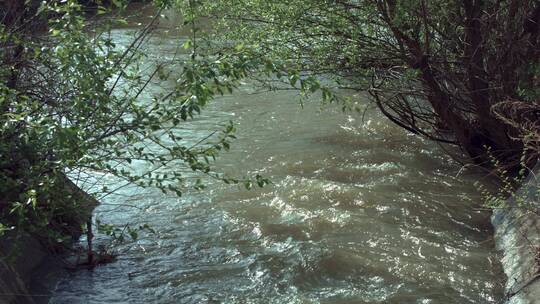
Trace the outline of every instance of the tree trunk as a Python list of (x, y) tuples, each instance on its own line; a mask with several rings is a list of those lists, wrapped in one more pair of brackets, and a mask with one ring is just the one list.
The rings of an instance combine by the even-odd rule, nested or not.
[(93, 237), (94, 237), (92, 230), (92, 221), (91, 216), (86, 223), (87, 227), (87, 233), (86, 231), (87, 240), (87, 247), (88, 245), (87, 252), (87, 261), (89, 268), (90, 266), (91, 268), (94, 263), (93, 241)]

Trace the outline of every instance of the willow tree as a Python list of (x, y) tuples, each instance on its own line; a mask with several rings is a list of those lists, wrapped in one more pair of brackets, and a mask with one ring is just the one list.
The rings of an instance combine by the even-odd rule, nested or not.
[(476, 163), (486, 164), (493, 156), (510, 167), (518, 163), (524, 149), (523, 136), (516, 124), (502, 118), (509, 111), (520, 118), (519, 107), (498, 107), (498, 114), (493, 107), (499, 103), (511, 101), (515, 104), (528, 105), (527, 116), (533, 126), (538, 119), (538, 111), (540, 100), (540, 1), (532, 0), (339, 0), (330, 1), (326, 0), (228, 0), (207, 3), (208, 13), (214, 15), (227, 30), (218, 32), (227, 41), (242, 41), (258, 50), (259, 55), (283, 61), (291, 73), (292, 83), (297, 77), (294, 70), (306, 75), (321, 75), (325, 78), (333, 78), (340, 86), (367, 92), (382, 113), (395, 123), (411, 132), (434, 140), (459, 146)]

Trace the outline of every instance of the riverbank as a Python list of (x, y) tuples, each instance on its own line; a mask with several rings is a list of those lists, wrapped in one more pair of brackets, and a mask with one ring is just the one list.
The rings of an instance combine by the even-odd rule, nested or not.
[(508, 204), (509, 208), (498, 209), (493, 212), (492, 221), (495, 231), (496, 248), (502, 252), (501, 262), (508, 279), (505, 288), (508, 304), (531, 304), (540, 303), (540, 217), (536, 214), (525, 211), (531, 208), (515, 208), (516, 204), (525, 203), (538, 211), (540, 207), (539, 201), (540, 197), (540, 165), (537, 165), (526, 181), (521, 187), (516, 194), (517, 199), (509, 199)]
[[(24, 233), (10, 233), (0, 238), (0, 304), (25, 304), (42, 303), (48, 296), (46, 291), (50, 289), (50, 278), (67, 266), (60, 262), (44, 244), (44, 240), (39, 239), (32, 235)], [(63, 227), (64, 231), (69, 231), (69, 237), (76, 241), (83, 232), (81, 226), (90, 216), (99, 202), (76, 186), (72, 181), (66, 179), (65, 188), (66, 197), (78, 204), (80, 212), (70, 217), (67, 227)]]

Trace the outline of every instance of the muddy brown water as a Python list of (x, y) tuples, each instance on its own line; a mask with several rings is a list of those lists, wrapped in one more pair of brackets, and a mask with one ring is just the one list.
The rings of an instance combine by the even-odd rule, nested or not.
[[(150, 189), (123, 189), (119, 195), (107, 197), (95, 215), (115, 224), (149, 224), (157, 231), (157, 235), (144, 235), (137, 241), (120, 245), (118, 261), (89, 271), (67, 273), (54, 288), (50, 303), (416, 303), (498, 303), (502, 296), (500, 265), (496, 261), (489, 223), (489, 213), (477, 209), (480, 198), (474, 186), (475, 176), (458, 175), (459, 165), (449, 159), (437, 145), (422, 140), (392, 125), (375, 111), (368, 111), (364, 119), (358, 113), (344, 113), (336, 106), (321, 107), (316, 98), (299, 106), (297, 92), (284, 91), (255, 94), (249, 84), (233, 95), (217, 98), (203, 113), (185, 127), (189, 140), (195, 141), (209, 134), (222, 122), (233, 119), (238, 130), (231, 151), (222, 154), (215, 165), (218, 170), (241, 176), (258, 173), (270, 178), (273, 184), (262, 189), (251, 190), (207, 180), (208, 189), (202, 192), (188, 191), (181, 199)], [(173, 56), (181, 42), (179, 38), (164, 34), (154, 36), (150, 41), (155, 56)], [(118, 42), (127, 41), (131, 35), (131, 30), (123, 29), (112, 32)], [(112, 204), (134, 204), (140, 208), (131, 208)], [(352, 96), (360, 103), (364, 102), (361, 96)]]

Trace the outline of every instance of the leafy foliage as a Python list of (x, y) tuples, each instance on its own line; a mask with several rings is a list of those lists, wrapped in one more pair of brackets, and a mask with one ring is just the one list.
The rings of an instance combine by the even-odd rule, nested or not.
[[(159, 12), (151, 23), (139, 30), (130, 45), (123, 47), (115, 43), (109, 34), (115, 22), (126, 23), (117, 18), (90, 25), (89, 19), (77, 1), (24, 2), (4, 5), (6, 14), (0, 30), (0, 51), (3, 62), (0, 68), (0, 216), (0, 233), (10, 230), (21, 230), (40, 235), (54, 242), (64, 241), (70, 227), (81, 224), (78, 214), (85, 208), (82, 195), (69, 179), (78, 180), (84, 171), (117, 177), (118, 184), (89, 188), (90, 194), (97, 198), (112, 192), (126, 184), (158, 188), (162, 191), (180, 196), (187, 186), (197, 189), (204, 189), (200, 176), (207, 176), (229, 183), (242, 183), (249, 187), (254, 184), (264, 186), (269, 181), (261, 176), (241, 179), (225, 176), (212, 170), (211, 164), (220, 152), (229, 149), (235, 129), (231, 121), (195, 144), (184, 141), (185, 125), (218, 95), (232, 92), (255, 64), (241, 49), (225, 54), (196, 54), (193, 44), (183, 44), (187, 48), (192, 48), (193, 54), (188, 60), (176, 58), (155, 63), (150, 71), (144, 70), (141, 64), (147, 54), (141, 49), (150, 34)], [(172, 83), (167, 92), (153, 93), (149, 90), (150, 83), (155, 82)], [(124, 1), (113, 1), (117, 11), (125, 6)], [(114, 234), (115, 229), (101, 224), (100, 229)], [(160, 11), (171, 3), (157, 1)], [(98, 6), (98, 14), (109, 12), (109, 8)], [(129, 228), (128, 234), (136, 237), (136, 230)], [(138, 162), (138, 170), (133, 170), (131, 165)]]
[(538, 105), (538, 68), (540, 60), (540, 6), (537, 1), (516, 1), (464, 0), (458, 1), (412, 0), (309, 1), (305, 0), (283, 1), (235, 0), (231, 1), (202, 1), (206, 14), (221, 19), (219, 34), (226, 43), (251, 45), (260, 56), (281, 61), (288, 70), (297, 71), (324, 79), (333, 79), (340, 87), (369, 92), (376, 107), (393, 122), (413, 133), (435, 140), (459, 146), (478, 164), (490, 165), (486, 146), (509, 168), (519, 163), (519, 155), (524, 146), (515, 127), (504, 123), (492, 110), (493, 105), (511, 100)]

